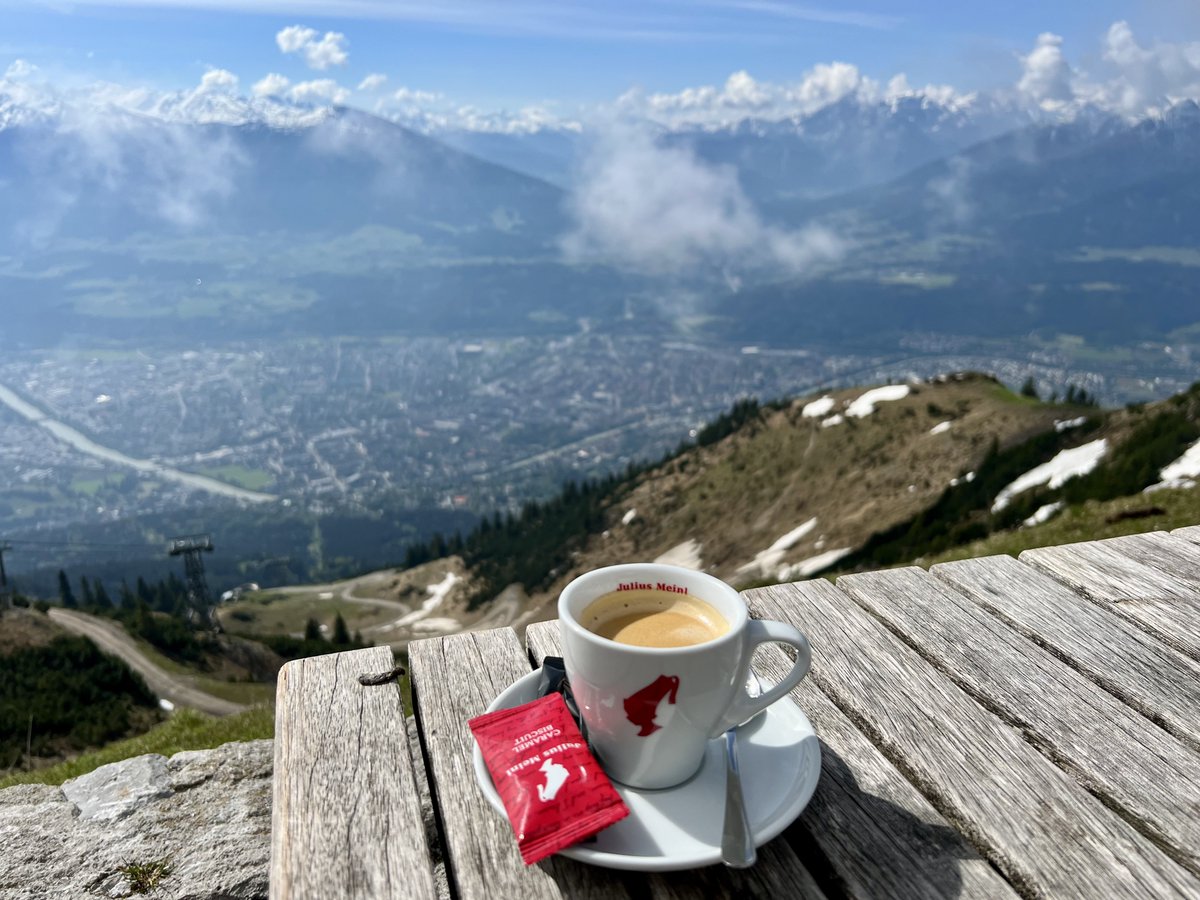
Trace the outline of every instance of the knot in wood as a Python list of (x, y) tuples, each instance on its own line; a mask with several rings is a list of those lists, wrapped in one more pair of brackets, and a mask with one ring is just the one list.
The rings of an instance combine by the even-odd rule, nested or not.
[(400, 676), (404, 675), (406, 671), (403, 666), (397, 666), (389, 671), (375, 674), (365, 673), (359, 676), (357, 680), (361, 685), (368, 686), (375, 686), (397, 681)]

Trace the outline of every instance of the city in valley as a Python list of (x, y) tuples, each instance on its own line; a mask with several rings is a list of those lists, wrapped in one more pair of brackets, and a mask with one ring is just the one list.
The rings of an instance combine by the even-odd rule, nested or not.
[(1109, 402), (1165, 396), (1188, 385), (1191, 355), (1186, 348), (1154, 346), (1081, 365), (1060, 347), (998, 346), (929, 335), (912, 337), (905, 347), (870, 355), (693, 343), (585, 332), (569, 337), (314, 339), (190, 349), (97, 350), (86, 348), (8, 354), (0, 363), (0, 417), (6, 438), (0, 446), (0, 523), (8, 534), (180, 509), (221, 494), (250, 502), (274, 502), (318, 512), (440, 507), (486, 514), (552, 493), (566, 478), (602, 475), (671, 450), (739, 398), (776, 399), (838, 385), (895, 381), (966, 369), (986, 370), (1013, 386), (1032, 375), (1045, 394), (1072, 383)]

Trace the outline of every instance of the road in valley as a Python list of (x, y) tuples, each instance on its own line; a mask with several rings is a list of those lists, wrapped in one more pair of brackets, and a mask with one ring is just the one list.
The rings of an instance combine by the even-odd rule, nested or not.
[(97, 443), (70, 426), (51, 418), (39, 408), (24, 400), (9, 388), (0, 384), (0, 402), (63, 442), (82, 452), (106, 461), (180, 483), (188, 487), (253, 503), (263, 503), (277, 500), (276, 495), (244, 489), (206, 476), (182, 471), (148, 459), (138, 459)]
[(82, 613), (60, 608), (51, 608), (49, 614), (52, 620), (62, 627), (90, 639), (103, 651), (121, 659), (142, 676), (151, 690), (161, 698), (167, 699), (176, 706), (186, 706), (212, 715), (223, 716), (245, 711), (248, 707), (208, 694), (193, 687), (181, 678), (158, 667), (119, 626), (112, 622)]

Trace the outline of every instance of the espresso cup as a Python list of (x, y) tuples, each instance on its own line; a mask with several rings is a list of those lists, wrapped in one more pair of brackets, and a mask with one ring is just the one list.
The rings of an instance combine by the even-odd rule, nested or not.
[[(558, 607), (565, 668), (592, 746), (609, 777), (634, 788), (664, 789), (685, 782), (700, 769), (708, 741), (750, 718), (790, 692), (807, 674), (812, 656), (804, 634), (784, 622), (751, 620), (744, 600), (732, 587), (707, 574), (663, 564), (627, 564), (598, 569), (574, 579), (561, 593)], [(752, 698), (745, 688), (755, 647), (768, 641), (786, 644), (796, 649), (796, 663), (783, 681)]]

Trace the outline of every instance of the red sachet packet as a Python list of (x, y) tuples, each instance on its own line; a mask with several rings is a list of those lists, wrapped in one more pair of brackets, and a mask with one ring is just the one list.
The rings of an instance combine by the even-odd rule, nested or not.
[(510, 821), (524, 862), (529, 865), (581, 840), (627, 816), (630, 812), (587, 746), (560, 694), (551, 694), (521, 706), (491, 712), (468, 721)]

